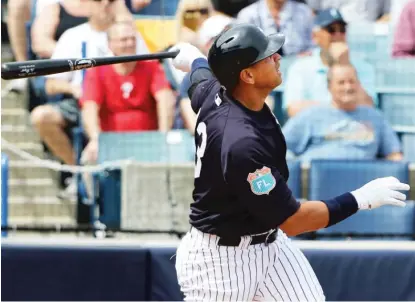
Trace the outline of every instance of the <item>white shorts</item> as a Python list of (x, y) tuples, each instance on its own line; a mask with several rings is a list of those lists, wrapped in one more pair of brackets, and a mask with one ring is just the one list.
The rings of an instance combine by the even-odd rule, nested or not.
[(178, 248), (176, 256), (176, 268), (179, 284), (185, 296), (185, 301), (325, 301), (325, 296), (317, 278), (311, 266), (303, 254), (282, 231), (278, 230), (277, 240), (268, 245), (263, 244), (249, 245), (251, 237), (243, 237), (241, 244), (237, 247), (217, 246), (219, 237), (203, 233), (193, 228), (183, 238)]

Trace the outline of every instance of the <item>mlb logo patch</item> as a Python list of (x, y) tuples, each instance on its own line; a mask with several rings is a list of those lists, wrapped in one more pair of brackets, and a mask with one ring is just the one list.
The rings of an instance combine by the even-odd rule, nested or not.
[(276, 183), (276, 181), (274, 177), (271, 172), (270, 168), (264, 166), (263, 168), (259, 169), (252, 173), (249, 173), (247, 180), (250, 184), (251, 190), (254, 194), (259, 195), (269, 194), (270, 191), (275, 187)]

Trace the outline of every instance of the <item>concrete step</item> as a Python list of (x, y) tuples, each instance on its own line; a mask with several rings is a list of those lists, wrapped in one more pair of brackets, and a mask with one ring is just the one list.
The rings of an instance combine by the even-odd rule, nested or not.
[(31, 179), (35, 178), (44, 179), (57, 179), (60, 172), (44, 167), (42, 167), (24, 160), (11, 160), (9, 167), (9, 179)]
[(8, 221), (8, 225), (12, 227), (16, 225), (32, 226), (57, 226), (62, 225), (69, 226), (67, 225), (76, 226), (76, 216), (67, 216), (16, 216), (12, 217), (9, 217)]
[[(44, 151), (43, 146), (39, 143), (19, 143), (15, 146), (19, 149), (32, 155), (42, 159), (44, 158)], [(9, 157), (9, 160), (22, 160), (22, 158), (18, 155), (17, 155), (6, 148), (3, 148), (2, 151), (3, 152)]]
[(2, 126), (1, 133), (1, 137), (9, 142), (14, 144), (19, 143), (35, 142), (39, 143), (41, 141), (39, 136), (38, 134), (34, 129), (26, 127), (16, 126), (18, 127), (14, 127), (10, 128), (10, 127), (3, 129), (3, 127)]
[[(5, 94), (4, 94), (2, 90), (2, 94), (1, 107), (3, 109), (11, 109), (16, 108), (27, 109), (28, 107), (26, 94), (20, 94), (12, 92)], [(6, 87), (4, 86), (8, 84), (8, 81), (5, 81), (5, 85), (3, 84), (2, 83), (2, 87)]]
[(16, 197), (10, 198), (8, 208), (9, 206), (8, 213), (10, 217), (21, 216), (37, 216), (35, 217), (44, 216), (54, 217), (59, 216), (66, 216), (75, 217), (76, 213), (76, 203), (68, 201), (62, 201), (56, 197), (52, 196), (48, 197), (43, 197), (29, 198), (25, 196)]
[(32, 198), (36, 196), (55, 196), (59, 193), (59, 189), (57, 185), (54, 180), (49, 178), (45, 179), (39, 179), (33, 178), (35, 179), (9, 179), (9, 196), (24, 196)]
[(15, 126), (27, 126), (28, 128), (32, 128), (31, 124), (30, 123), (30, 118), (29, 114), (26, 109), (18, 108), (7, 108), (1, 110), (1, 121), (2, 129), (7, 128), (9, 128)]

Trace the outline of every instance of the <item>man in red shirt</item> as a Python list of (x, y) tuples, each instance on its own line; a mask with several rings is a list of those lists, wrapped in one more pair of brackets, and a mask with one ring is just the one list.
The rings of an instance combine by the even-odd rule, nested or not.
[[(88, 70), (84, 82), (84, 89), (80, 104), (84, 128), (90, 140), (82, 157), (88, 161), (96, 161), (98, 148), (98, 136), (101, 131), (121, 132), (132, 131), (143, 131), (154, 130), (167, 131), (171, 129), (172, 125), (175, 100), (175, 96), (160, 64), (156, 61), (142, 61), (138, 62), (123, 63), (115, 65), (102, 66)], [(108, 31), (108, 39), (109, 47), (115, 56), (132, 55), (136, 54), (136, 33), (133, 24), (120, 22), (113, 25)]]

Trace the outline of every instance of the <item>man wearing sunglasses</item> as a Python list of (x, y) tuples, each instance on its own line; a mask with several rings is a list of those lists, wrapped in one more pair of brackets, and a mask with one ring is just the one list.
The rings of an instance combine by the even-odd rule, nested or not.
[(371, 64), (349, 52), (346, 39), (347, 31), (347, 24), (338, 10), (334, 9), (322, 10), (316, 17), (312, 35), (314, 43), (318, 46), (313, 51), (311, 56), (305, 57), (299, 59), (291, 65), (288, 71), (283, 97), (283, 106), (290, 118), (305, 109), (315, 105), (324, 104), (330, 104), (331, 99), (327, 84), (327, 73), (330, 66), (335, 63), (351, 64), (356, 68), (358, 77), (358, 104), (372, 106), (377, 103), (377, 97), (375, 87), (375, 69)]

